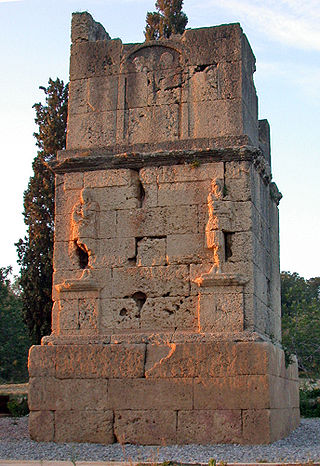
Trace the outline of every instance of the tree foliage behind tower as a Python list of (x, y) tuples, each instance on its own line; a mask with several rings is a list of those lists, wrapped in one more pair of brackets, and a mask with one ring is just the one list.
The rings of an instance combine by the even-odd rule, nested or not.
[(8, 278), (11, 272), (11, 267), (1, 267), (0, 270), (0, 383), (24, 382), (28, 379), (27, 366), (27, 362), (28, 350), (30, 345), (30, 341), (28, 337), (27, 330), (22, 318), (21, 311), (22, 303), (17, 289), (15, 289)]
[(148, 12), (146, 18), (145, 37), (147, 41), (152, 40), (157, 40), (165, 38), (169, 38), (172, 34), (182, 34), (184, 31), (188, 21), (186, 14), (182, 10), (183, 0), (157, 0), (155, 5), (157, 10), (156, 12)]
[(33, 342), (39, 344), (42, 336), (50, 334), (51, 330), (52, 286), (52, 266), (54, 219), (54, 175), (48, 165), (56, 156), (58, 150), (65, 148), (66, 134), (68, 88), (62, 81), (49, 79), (47, 88), (41, 87), (45, 94), (45, 104), (37, 102), (34, 106), (36, 113), (35, 121), (38, 126), (38, 132), (34, 133), (39, 151), (33, 162), (33, 174), (29, 181), (28, 187), (24, 194), (24, 221), (27, 227), (27, 233), (25, 238), (18, 241), (17, 246), (21, 275), (20, 284), (22, 289), (23, 311), (24, 318), (29, 330)]
[(283, 344), (288, 351), (297, 355), (300, 374), (310, 378), (320, 378), (320, 276), (306, 280), (296, 273), (282, 272), (281, 277), (282, 328), (282, 340)]

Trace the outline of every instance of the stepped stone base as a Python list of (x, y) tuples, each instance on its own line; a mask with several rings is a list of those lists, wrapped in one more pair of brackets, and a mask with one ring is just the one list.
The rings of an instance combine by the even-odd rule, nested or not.
[(299, 405), (297, 364), (293, 363), (286, 369), (283, 351), (271, 343), (262, 341), (215, 341), (202, 335), (202, 342), (198, 336), (185, 343), (167, 342), (160, 336), (157, 343), (150, 338), (141, 339), (142, 343), (132, 343), (139, 340), (136, 335), (119, 338), (119, 343), (108, 343), (96, 340), (93, 344), (79, 344), (51, 339), (50, 344), (31, 348), (29, 359), (30, 382), (29, 391), (30, 419), (30, 436), (38, 441), (111, 443), (115, 442), (143, 444), (147, 445), (235, 443), (248, 444), (269, 443), (286, 436), (299, 425)]

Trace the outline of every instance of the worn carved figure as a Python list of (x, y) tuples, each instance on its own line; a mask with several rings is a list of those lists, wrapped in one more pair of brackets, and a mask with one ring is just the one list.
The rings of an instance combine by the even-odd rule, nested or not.
[(78, 249), (80, 265), (81, 268), (92, 267), (95, 261), (96, 253), (96, 240), (98, 232), (98, 224), (99, 206), (97, 202), (93, 200), (90, 190), (86, 188), (82, 190), (81, 195), (80, 202), (75, 205), (72, 212), (72, 239)]
[(208, 206), (208, 221), (205, 230), (207, 247), (213, 251), (213, 266), (210, 272), (213, 273), (221, 273), (222, 264), (225, 260), (225, 253), (224, 236), (222, 226), (227, 223), (230, 229), (231, 218), (230, 217), (230, 209), (226, 209), (223, 200), (223, 188), (221, 180), (212, 180), (211, 191), (208, 196), (207, 200)]

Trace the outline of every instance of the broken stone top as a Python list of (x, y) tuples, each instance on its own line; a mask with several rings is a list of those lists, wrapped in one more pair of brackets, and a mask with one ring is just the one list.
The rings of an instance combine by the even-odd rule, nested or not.
[[(157, 145), (164, 145), (185, 148), (188, 141), (198, 141), (198, 147), (231, 147), (249, 145), (259, 148), (259, 130), (256, 93), (253, 80), (255, 68), (255, 58), (246, 37), (238, 23), (205, 28), (187, 30), (181, 35), (174, 35), (170, 39), (133, 44), (123, 44), (120, 39), (111, 40), (101, 24), (95, 22), (89, 13), (74, 13), (72, 20), (72, 43), (70, 69), (70, 92), (67, 149), (73, 150), (120, 146), (129, 148), (141, 144)], [(267, 159), (268, 143), (266, 139), (266, 125), (259, 125), (263, 136), (262, 149)]]
[(86, 12), (73, 13), (72, 17), (71, 40), (73, 44), (79, 42), (86, 41), (109, 40), (110, 38), (109, 34), (105, 30), (103, 26), (99, 23), (93, 20), (92, 16)]

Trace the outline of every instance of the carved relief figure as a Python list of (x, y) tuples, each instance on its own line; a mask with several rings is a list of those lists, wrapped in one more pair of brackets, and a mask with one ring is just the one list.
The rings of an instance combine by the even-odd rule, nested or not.
[(206, 238), (207, 247), (213, 251), (213, 261), (214, 263), (212, 271), (220, 273), (221, 271), (221, 265), (223, 258), (222, 256), (224, 252), (223, 243), (223, 236), (222, 232), (218, 230), (218, 221), (215, 210), (216, 204), (220, 201), (217, 201), (212, 193), (210, 193), (207, 198), (209, 215), (208, 221), (205, 228)]
[(135, 71), (135, 72), (147, 74), (148, 100), (149, 105), (172, 103), (179, 102), (180, 100), (180, 88), (182, 84), (181, 68), (179, 62), (179, 55), (176, 51), (157, 46), (156, 47), (141, 49), (132, 61)]
[[(98, 226), (99, 206), (97, 202), (93, 200), (91, 191), (86, 188), (82, 190), (81, 195), (80, 202), (75, 205), (72, 212), (72, 238), (78, 249), (80, 265), (81, 268), (91, 268), (95, 262), (96, 254), (96, 248), (98, 233)], [(86, 259), (87, 256), (87, 264), (85, 265)], [(81, 251), (84, 253), (81, 255)]]
[(208, 196), (207, 201), (209, 218), (205, 230), (207, 247), (213, 251), (213, 262), (214, 264), (210, 273), (222, 273), (221, 267), (225, 260), (225, 244), (224, 231), (230, 231), (232, 228), (232, 207), (229, 202), (223, 201), (223, 186), (222, 182), (218, 180), (214, 180), (211, 187), (211, 191)]

